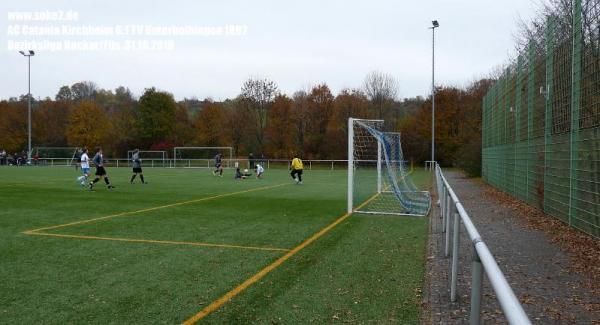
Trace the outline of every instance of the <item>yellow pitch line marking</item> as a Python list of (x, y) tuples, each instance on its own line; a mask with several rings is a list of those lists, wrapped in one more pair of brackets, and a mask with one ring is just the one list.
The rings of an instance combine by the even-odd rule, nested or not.
[[(212, 312), (216, 310), (253, 284), (258, 281), (285, 262), (287, 260), (306, 247), (321, 237), (349, 217), (352, 214), (347, 212), (333, 222), (314, 234), (299, 245), (286, 253), (271, 264), (267, 266), (221, 297), (216, 300), (196, 314), (191, 317), (184, 322), (183, 325), (189, 325), (194, 324)], [(375, 194), (356, 208), (358, 210), (376, 198), (380, 194)]]
[(88, 236), (84, 235), (58, 234), (38, 232), (24, 232), (24, 234), (29, 235), (45, 236), (54, 237), (76, 239), (99, 240), (124, 242), (143, 243), (147, 243), (171, 245), (182, 245), (206, 247), (226, 248), (269, 251), (289, 251), (289, 249), (269, 247), (264, 247), (248, 246), (225, 244), (221, 244), (197, 242), (174, 241), (160, 240), (138, 239), (127, 238), (111, 237)]
[(231, 196), (246, 193), (257, 191), (270, 189), (280, 187), (285, 185), (289, 185), (289, 183), (284, 183), (286, 184), (281, 184), (256, 188), (235, 192), (222, 194), (209, 197), (206, 197), (187, 201), (174, 203), (161, 206), (154, 207), (133, 211), (124, 212), (101, 217), (83, 220), (52, 226), (35, 229), (31, 230), (27, 230), (22, 233), (26, 234), (30, 234), (36, 232), (44, 231), (78, 225), (111, 218), (142, 213), (147, 212), (183, 205), (195, 203), (210, 200)]

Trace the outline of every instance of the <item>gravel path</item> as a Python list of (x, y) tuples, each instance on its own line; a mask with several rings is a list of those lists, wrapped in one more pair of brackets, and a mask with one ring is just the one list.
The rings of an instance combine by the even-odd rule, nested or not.
[[(543, 232), (526, 226), (523, 222), (526, 210), (520, 211), (510, 204), (497, 198), (495, 191), (480, 181), (466, 178), (460, 172), (446, 171), (445, 175), (492, 253), (531, 320), (535, 324), (600, 324), (600, 314), (597, 307), (600, 306), (600, 295), (585, 285), (590, 279), (572, 270), (571, 256), (556, 244), (552, 242), (550, 236)], [(468, 324), (470, 284), (470, 264), (472, 256), (472, 247), (465, 231), (461, 225), (459, 264), (458, 295), (457, 303), (450, 303), (449, 284), (450, 257), (444, 257), (445, 234), (443, 234), (439, 208), (435, 206), (432, 212), (427, 268), (428, 274), (424, 302), (426, 311), (423, 322), (427, 324)], [(507, 323), (488, 281), (484, 279), (483, 313), (482, 318), (485, 324)]]

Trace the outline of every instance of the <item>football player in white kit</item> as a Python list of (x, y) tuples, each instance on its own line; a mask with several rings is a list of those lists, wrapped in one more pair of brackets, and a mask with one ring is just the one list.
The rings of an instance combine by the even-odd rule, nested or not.
[(80, 186), (85, 186), (87, 182), (89, 175), (90, 168), (89, 161), (90, 161), (89, 157), (87, 153), (88, 152), (87, 148), (84, 148), (81, 155), (80, 162), (81, 168), (83, 175), (77, 178), (77, 181), (82, 185)]

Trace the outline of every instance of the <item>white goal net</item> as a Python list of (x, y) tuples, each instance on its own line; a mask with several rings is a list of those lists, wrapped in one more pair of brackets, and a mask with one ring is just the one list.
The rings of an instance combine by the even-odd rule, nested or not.
[(392, 215), (424, 216), (429, 213), (431, 202), (430, 193), (417, 188), (410, 177), (402, 151), (399, 133), (383, 132), (383, 120), (363, 120), (350, 118), (348, 126), (348, 212), (373, 214)]
[(228, 168), (232, 166), (233, 154), (233, 147), (175, 147), (173, 150), (173, 167), (190, 167), (205, 168), (214, 167), (214, 159), (217, 154), (222, 154), (222, 163), (224, 168)]

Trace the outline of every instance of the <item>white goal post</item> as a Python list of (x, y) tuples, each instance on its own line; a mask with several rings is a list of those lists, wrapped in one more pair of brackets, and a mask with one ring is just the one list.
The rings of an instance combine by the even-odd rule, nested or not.
[(227, 147), (208, 146), (204, 147), (173, 147), (173, 167), (189, 167), (204, 168), (213, 167), (214, 156), (218, 153), (223, 154), (223, 168), (229, 168), (232, 166), (233, 156), (233, 147)]
[(383, 120), (370, 120), (350, 118), (348, 122), (348, 179), (347, 208), (348, 213), (358, 213), (387, 215), (424, 216), (429, 213), (431, 202), (430, 192), (418, 189), (412, 182), (401, 147), (401, 137), (399, 133), (383, 131)]
[[(139, 150), (138, 152), (141, 160), (145, 160), (151, 164), (147, 167), (152, 167), (159, 166), (163, 167), (167, 166), (168, 157), (166, 151), (154, 150)], [(132, 160), (133, 154), (136, 150), (128, 150), (127, 155), (128, 165), (132, 165)]]

